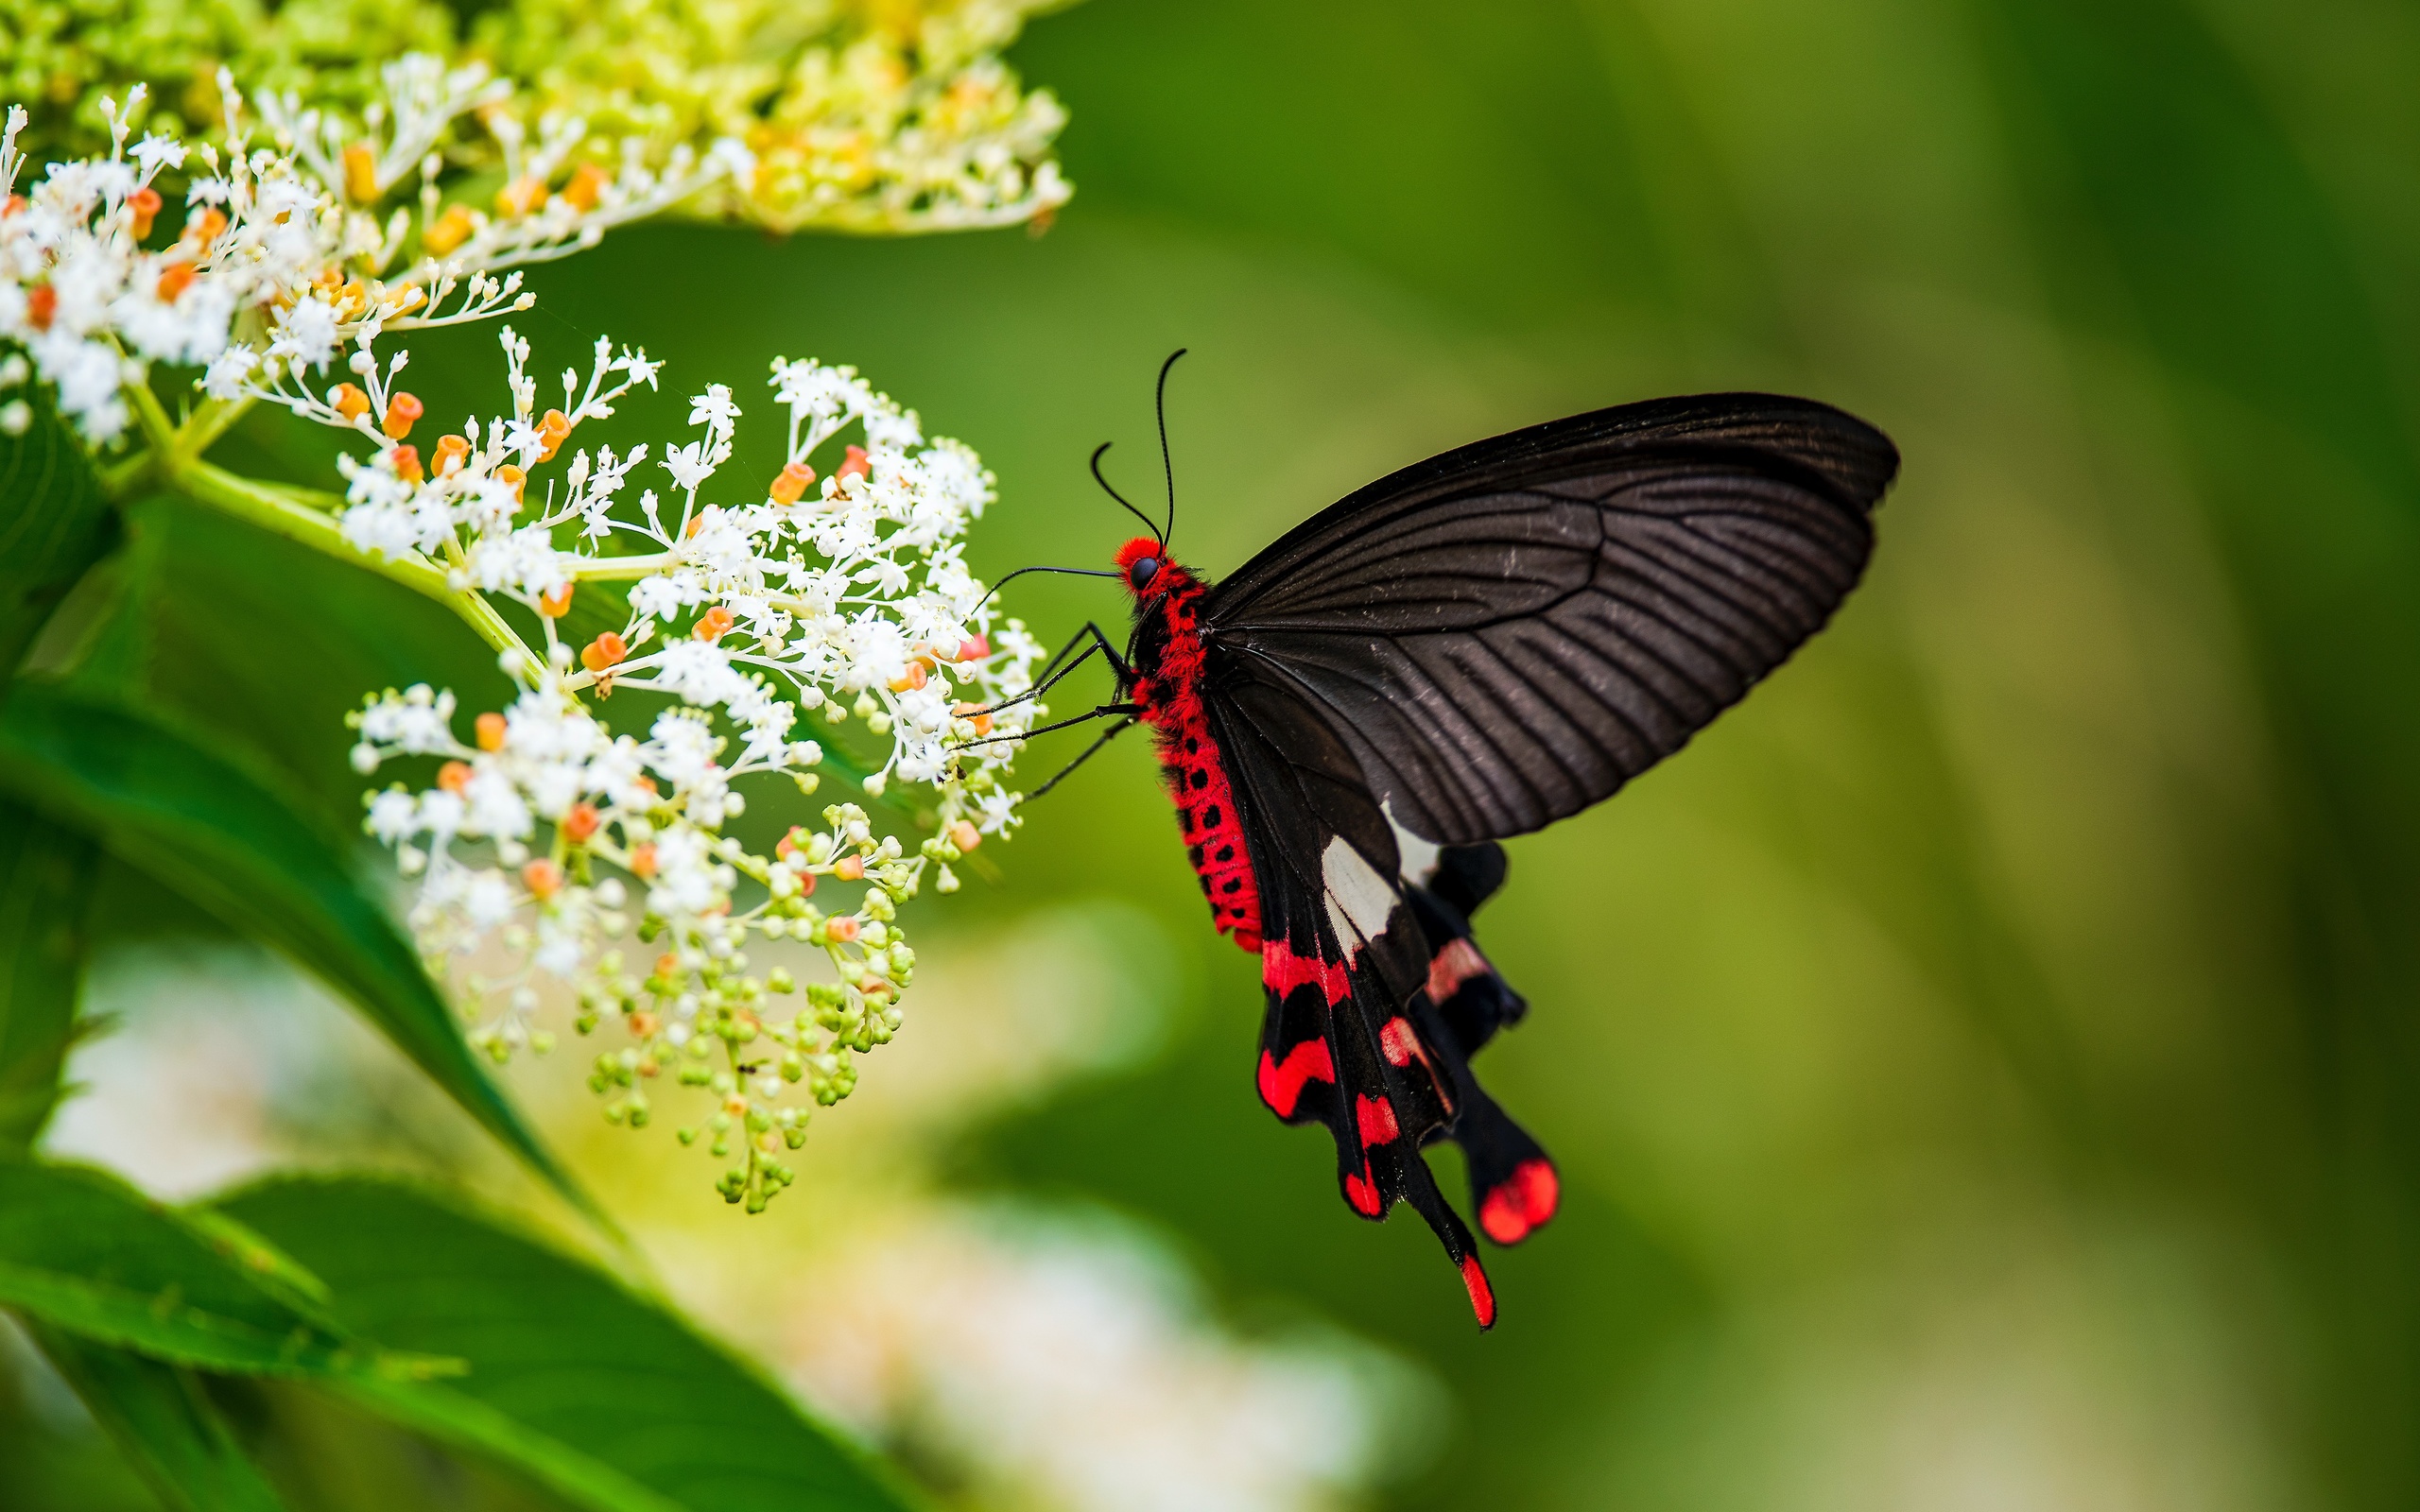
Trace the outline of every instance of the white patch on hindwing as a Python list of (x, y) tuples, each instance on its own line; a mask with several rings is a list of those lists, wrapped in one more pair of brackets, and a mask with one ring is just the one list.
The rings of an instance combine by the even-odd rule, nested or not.
[(1340, 835), (1332, 838), (1322, 856), (1322, 871), (1329, 919), (1340, 939), (1351, 952), (1357, 942), (1374, 939), (1386, 927), (1397, 897), (1392, 885)]
[(1434, 877), (1438, 869), (1442, 847), (1406, 829), (1392, 815), (1391, 800), (1381, 800), (1381, 811), (1393, 833), (1399, 854), (1398, 874), (1408, 884), (1426, 886)]

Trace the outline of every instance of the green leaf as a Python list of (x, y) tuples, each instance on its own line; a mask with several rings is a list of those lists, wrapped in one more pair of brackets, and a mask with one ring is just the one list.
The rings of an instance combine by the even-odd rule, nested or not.
[(98, 847), (82, 835), (52, 823), (22, 806), (0, 799), (0, 1154), (23, 1152), (29, 1147), (59, 1102), (64, 1058), (76, 1037), (75, 1016), (86, 954), (89, 905), (97, 870)]
[(245, 1456), (191, 1370), (89, 1341), (39, 1322), (29, 1331), (48, 1360), (67, 1381), (165, 1505), (177, 1512), (276, 1512), (282, 1505), (273, 1489)]
[(13, 396), (32, 406), (32, 422), (21, 436), (0, 435), (0, 685), (6, 684), (39, 627), (83, 573), (107, 551), (112, 536), (112, 516), (92, 466), (79, 440), (60, 416), (44, 385), (28, 383)]
[(304, 1375), (367, 1368), (373, 1357), (346, 1340), (329, 1316), (277, 1281), (274, 1267), (250, 1258), (226, 1229), (211, 1236), (113, 1177), (84, 1168), (0, 1160), (0, 1303), (76, 1335), (181, 1364), (231, 1373)]
[(84, 700), (43, 681), (21, 683), (0, 708), (0, 785), (42, 810), (96, 834), (109, 850), (231, 925), (285, 952), (347, 998), (487, 1129), (598, 1223), (608, 1222), (538, 1141), (481, 1071), (412, 947), (379, 903), (358, 885), (339, 852), (250, 775), (181, 733), (123, 709)]
[(889, 1474), (815, 1422), (767, 1380), (671, 1313), (587, 1264), (424, 1190), (368, 1178), (284, 1178), (228, 1198), (220, 1207), (285, 1249), (328, 1284), (341, 1323), (396, 1347), (460, 1356), (470, 1369), (444, 1383), (352, 1379), (332, 1386), (347, 1399), (447, 1442), (507, 1460), (561, 1494), (605, 1512), (808, 1512), (812, 1509), (900, 1508), (916, 1503)]

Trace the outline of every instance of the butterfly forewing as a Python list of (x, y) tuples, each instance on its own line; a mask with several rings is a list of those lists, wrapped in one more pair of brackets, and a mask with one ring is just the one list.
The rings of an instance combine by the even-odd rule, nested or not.
[(1396, 821), (1426, 839), (1457, 845), (1528, 832), (1599, 800), (1683, 744), (1818, 629), (1858, 578), (1872, 546), (1869, 510), (1895, 472), (1896, 454), (1879, 433), (1828, 406), (1768, 396), (1733, 395), (1637, 405), (1576, 418), (1454, 451), (1363, 490), (1305, 524), (1210, 592), (1202, 606), (1204, 645), (1293, 692), (1336, 731)]

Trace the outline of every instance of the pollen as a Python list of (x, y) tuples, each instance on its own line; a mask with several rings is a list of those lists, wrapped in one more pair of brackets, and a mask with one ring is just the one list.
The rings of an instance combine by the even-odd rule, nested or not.
[(197, 270), (191, 264), (181, 263), (167, 266), (161, 274), (155, 285), (155, 296), (162, 303), (173, 303), (183, 291), (193, 284), (197, 276)]
[(797, 503), (818, 476), (811, 466), (802, 460), (786, 463), (769, 488), (769, 496), (774, 504), (786, 506)]
[(475, 224), (470, 212), (465, 206), (458, 203), (450, 206), (425, 227), (423, 236), (424, 249), (434, 256), (442, 257), (456, 249), (468, 240), (475, 231)]
[(337, 386), (330, 395), (330, 404), (338, 415), (348, 422), (354, 421), (369, 411), (370, 404), (369, 395), (353, 384), (347, 383)]
[(601, 824), (601, 816), (593, 804), (582, 802), (574, 805), (566, 815), (562, 824), (562, 831), (567, 840), (574, 844), (582, 844), (595, 835)]
[(134, 237), (138, 242), (148, 237), (151, 232), (154, 221), (163, 202), (158, 193), (147, 185), (134, 191), (125, 201), (131, 215), (131, 230)]
[(508, 728), (507, 721), (503, 714), (493, 712), (479, 713), (475, 721), (475, 737), (478, 747), (483, 751), (493, 752), (500, 750), (504, 744)]
[(413, 426), (424, 412), (423, 403), (409, 392), (399, 392), (391, 397), (382, 421), (382, 429), (389, 438), (399, 441), (407, 438)]
[(580, 662), (591, 673), (601, 675), (624, 660), (628, 653), (627, 643), (618, 632), (607, 631), (596, 637), (580, 652)]
[(529, 862), (522, 869), (522, 879), (531, 893), (542, 900), (550, 898), (562, 888), (564, 880), (562, 868), (551, 860), (541, 858)]
[(424, 480), (424, 475), (417, 448), (406, 443), (392, 448), (389, 454), (395, 473), (405, 480), (415, 484)]
[(538, 461), (544, 462), (551, 461), (573, 428), (573, 421), (560, 409), (549, 409), (543, 418), (537, 430), (544, 444)]
[(541, 614), (551, 619), (559, 619), (567, 614), (571, 605), (575, 585), (566, 582), (558, 589), (544, 594), (540, 598), (538, 608)]
[(435, 448), (432, 460), (434, 475), (440, 477), (448, 475), (462, 466), (469, 453), (469, 444), (466, 438), (458, 435), (448, 435), (441, 438)]
[(709, 609), (700, 616), (694, 628), (693, 635), (697, 640), (710, 644), (717, 642), (733, 628), (735, 620), (729, 610), (719, 604)]
[(448, 761), (441, 766), (437, 779), (437, 784), (441, 789), (459, 796), (465, 791), (473, 774), (472, 769), (467, 764), (459, 761)]

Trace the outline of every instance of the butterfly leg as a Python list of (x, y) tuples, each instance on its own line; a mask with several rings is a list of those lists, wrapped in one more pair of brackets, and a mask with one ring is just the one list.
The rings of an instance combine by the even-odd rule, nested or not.
[(1139, 705), (1128, 704), (1102, 704), (1087, 713), (1037, 728), (1021, 733), (979, 738), (953, 744), (948, 749), (962, 749), (972, 747), (1023, 740), (1041, 734), (1076, 727), (1098, 718), (1119, 715), (1135, 715), (1142, 712)]
[[(1034, 687), (975, 713), (989, 714), (1038, 697), (1058, 682), (1080, 667), (1095, 654), (1104, 654), (1122, 689), (1132, 682), (1132, 670), (1095, 621), (1088, 623), (1046, 663), (1041, 677)], [(1089, 638), (1091, 644), (1071, 661), (1064, 660)]]

